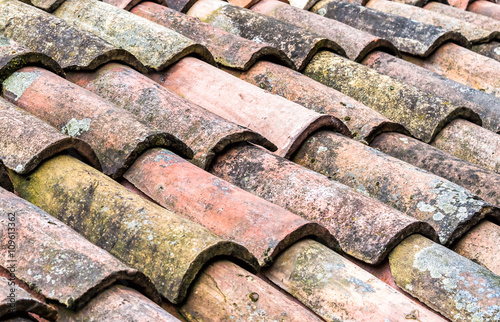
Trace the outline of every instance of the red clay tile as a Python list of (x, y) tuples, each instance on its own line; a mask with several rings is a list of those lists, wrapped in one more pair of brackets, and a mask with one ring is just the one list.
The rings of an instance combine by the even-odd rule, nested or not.
[(24, 198), (53, 215), (73, 228), (91, 242), (109, 252), (125, 263), (145, 273), (153, 282), (162, 295), (173, 303), (182, 302), (192, 281), (204, 265), (215, 257), (224, 256), (242, 261), (255, 271), (259, 267), (256, 258), (243, 247), (233, 242), (223, 240), (205, 228), (175, 214), (136, 195), (105, 175), (69, 156), (62, 155), (47, 161), (28, 177), (13, 175), (13, 180), (16, 191)]
[(432, 143), (432, 145), (457, 157), (475, 164), (486, 169), (500, 173), (500, 154), (497, 152), (500, 151), (500, 135), (497, 135), (483, 128), (469, 122), (459, 119), (451, 123), (440, 132)]
[(236, 6), (244, 8), (248, 8), (247, 9), (251, 7), (260, 1), (261, 0), (228, 0), (229, 3)]
[(488, 269), (496, 275), (500, 276), (500, 245), (498, 242), (500, 239), (500, 227), (497, 225), (489, 221), (483, 221), (464, 235), (452, 249), (457, 253)]
[(401, 124), (415, 137), (425, 142), (430, 142), (446, 124), (458, 117), (481, 123), (478, 115), (470, 109), (454, 105), (439, 97), (431, 95), (412, 86), (378, 72), (372, 69), (329, 52), (323, 51), (315, 56), (305, 70), (304, 74), (325, 85), (333, 88), (374, 109), (392, 121)]
[(199, 19), (186, 15), (169, 8), (150, 2), (143, 2), (131, 10), (131, 12), (166, 27), (176, 31), (185, 36), (207, 47), (213, 55), (218, 64), (227, 67), (242, 70), (248, 70), (254, 63), (260, 59), (271, 59), (291, 68), (295, 68), (293, 62), (288, 58), (284, 52), (273, 47), (251, 41), (220, 29), (215, 28)]
[[(470, 0), (446, 0), (443, 2), (452, 7), (453, 7), (457, 8), (461, 10), (465, 10), (470, 2), (472, 1)], [(473, 1), (475, 0), (471, 0)]]
[(187, 55), (197, 55), (210, 63), (215, 63), (213, 57), (205, 47), (169, 29), (126, 11), (96, 0), (67, 0), (53, 13), (58, 17), (64, 20), (74, 27), (85, 30), (135, 55), (148, 69), (157, 71), (161, 70)]
[(309, 137), (297, 151), (292, 160), (297, 163), (325, 175), (362, 193), (385, 203), (416, 219), (429, 223), (437, 231), (441, 244), (450, 244), (457, 238), (487, 215), (493, 215), (500, 216), (500, 209), (496, 209), (462, 187), (430, 173), (424, 171), (396, 158), (386, 155), (375, 149), (328, 131), (319, 131)]
[(410, 234), (418, 232), (437, 239), (437, 235), (430, 225), (405, 215), (377, 201), (362, 195), (343, 185), (313, 171), (301, 167), (294, 163), (272, 154), (258, 147), (248, 145), (233, 148), (217, 159), (211, 171), (215, 175), (245, 190), (253, 193), (267, 200), (283, 207), (305, 218), (319, 223), (330, 230), (339, 242), (343, 251), (359, 259), (373, 264), (381, 262), (391, 249)]
[(256, 276), (246, 271), (229, 261), (224, 260), (208, 265), (193, 284), (192, 290), (186, 301), (180, 308), (181, 313), (190, 321), (294, 321), (298, 322), (309, 321), (323, 321), (313, 313)]
[(439, 48), (430, 56), (424, 60), (410, 56), (404, 56), (404, 59), (435, 72), (443, 76), (478, 90), (500, 97), (500, 62), (484, 56), (452, 43), (447, 43)]
[(335, 0), (321, 0), (310, 10), (313, 12), (331, 19), (337, 20), (353, 27), (389, 41), (401, 51), (415, 55), (425, 57), (429, 55), (437, 48), (447, 41), (453, 41), (465, 47), (470, 47), (470, 44), (466, 38), (457, 32), (448, 31), (440, 27), (421, 23), (414, 20), (349, 3), (346, 3)]
[(429, 70), (382, 52), (374, 52), (361, 63), (381, 73), (413, 86), (424, 92), (443, 98), (448, 102), (457, 106), (467, 107), (477, 113), (481, 118), (482, 126), (494, 132), (500, 133), (500, 99), (485, 93), (449, 79)]
[(130, 321), (139, 322), (162, 321), (174, 322), (179, 320), (164, 310), (159, 306), (140, 293), (133, 289), (119, 285), (115, 285), (98, 294), (84, 307), (76, 312), (68, 310), (63, 308), (59, 309), (59, 316), (57, 321), (61, 322), (86, 321)]
[(192, 151), (174, 135), (159, 131), (153, 127), (147, 126), (140, 122), (130, 113), (122, 109), (46, 70), (34, 67), (24, 67), (3, 82), (3, 95), (15, 104), (50, 124), (64, 133), (81, 139), (88, 143), (95, 151), (101, 163), (104, 173), (119, 178), (133, 162), (142, 151), (153, 146), (169, 146), (183, 155), (188, 157), (192, 157)]
[(370, 52), (377, 49), (389, 52), (395, 55), (399, 55), (398, 50), (390, 42), (374, 36), (332, 19), (325, 18), (304, 10), (299, 9), (285, 3), (274, 0), (265, 0), (252, 7), (252, 10), (269, 16), (284, 22), (292, 24), (332, 40), (339, 44), (345, 51), (348, 58), (356, 61), (360, 61)]
[(482, 55), (493, 59), (497, 61), (500, 61), (500, 42), (494, 41), (484, 44), (478, 44), (471, 47), (471, 50)]
[[(14, 259), (15, 265), (15, 276), (47, 299), (55, 301), (71, 309), (78, 309), (84, 306), (94, 295), (120, 280), (124, 280), (134, 284), (156, 302), (160, 301), (159, 295), (149, 279), (135, 269), (131, 269), (102, 249), (92, 244), (66, 225), (28, 202), (5, 190), (0, 187), (0, 202), (1, 208), (6, 210), (1, 214), (3, 224), (1, 228), (2, 236), (8, 236), (8, 230), (13, 226), (17, 235), (15, 239), (15, 251), (6, 256), (1, 257), (0, 265), (8, 270), (12, 262), (10, 260)], [(1, 242), (2, 248), (8, 250), (9, 238), (4, 238)]]
[(273, 282), (297, 298), (327, 321), (405, 321), (412, 312), (419, 312), (418, 318), (422, 321), (445, 321), (440, 317), (427, 309), (415, 303), (377, 278), (320, 244), (310, 240), (305, 240), (295, 244), (279, 256), (275, 264), (263, 273)]
[[(456, 10), (464, 13), (464, 11), (447, 5), (434, 3), (428, 4), (423, 8), (408, 5), (385, 0), (371, 0), (367, 5), (369, 8), (390, 14), (414, 20), (424, 24), (432, 25), (441, 27), (446, 30), (458, 32), (467, 38), (471, 43), (486, 42), (491, 40), (499, 36), (500, 28), (498, 28), (500, 22), (485, 17), (480, 23), (479, 19), (475, 23), (471, 23), (464, 19), (459, 19), (449, 16), (446, 12), (453, 12)], [(445, 7), (448, 9), (439, 9)], [(485, 20), (489, 20), (485, 24)]]
[(122, 61), (141, 71), (145, 71), (145, 67), (132, 55), (124, 50), (111, 45), (105, 41), (84, 31), (72, 27), (62, 20), (29, 5), (13, 0), (0, 1), (0, 26), (1, 34), (34, 51), (42, 53), (54, 59), (65, 69), (77, 70), (84, 69), (93, 69), (104, 63), (113, 60)]
[(0, 136), (2, 140), (0, 147), (0, 159), (6, 167), (20, 174), (24, 174), (28, 173), (37, 167), (43, 161), (67, 149), (74, 149), (97, 169), (101, 169), (100, 163), (91, 147), (86, 143), (79, 139), (70, 137), (61, 133), (51, 126), (23, 110), (10, 103), (2, 98), (0, 98), (0, 118), (3, 120), (0, 123)]
[(202, 21), (210, 23), (214, 27), (224, 30), (228, 32), (258, 43), (262, 43), (279, 49), (286, 53), (289, 58), (293, 61), (298, 70), (302, 70), (315, 53), (321, 49), (328, 49), (338, 53), (344, 56), (346, 52), (338, 44), (331, 40), (301, 28), (250, 10), (231, 5), (229, 3), (217, 0), (206, 0), (197, 2), (188, 12), (188, 15), (200, 18)]
[(461, 10), (455, 7), (446, 5), (447, 4), (436, 2), (430, 2), (423, 8), (435, 12), (464, 21), (490, 31), (491, 32), (500, 32), (500, 21), (490, 17), (472, 12), (468, 11)]
[(261, 266), (270, 265), (275, 257), (283, 250), (297, 241), (307, 236), (313, 236), (326, 242), (329, 247), (338, 247), (337, 243), (327, 230), (319, 225), (306, 220), (280, 207), (265, 201), (254, 195), (240, 189), (202, 170), (167, 150), (163, 149), (151, 149), (143, 154), (124, 175), (124, 178), (163, 206), (179, 215), (202, 225), (224, 239), (234, 241), (246, 247), (258, 259)]
[(410, 137), (397, 133), (383, 133), (375, 138), (371, 146), (385, 153), (433, 173), (468, 189), (486, 201), (500, 208), (500, 175), (492, 171), (489, 171), (447, 153), (441, 150)]
[[(49, 321), (55, 321), (57, 317), (57, 312), (53, 307), (39, 300), (23, 289), (14, 283), (15, 282), (2, 276), (0, 279), (0, 318), (4, 321), (8, 320), (9, 321), (16, 318), (16, 316), (24, 317), (26, 313), (33, 313)], [(32, 321), (31, 319), (26, 321)]]
[(389, 256), (391, 271), (397, 285), (410, 294), (453, 321), (496, 321), (500, 315), (500, 307), (497, 302), (500, 295), (500, 277), (454, 252), (419, 235), (413, 235), (398, 245)]
[(500, 6), (494, 2), (479, 0), (471, 3), (467, 8), (468, 11), (476, 13), (483, 15), (488, 16), (495, 19), (500, 20)]
[[(289, 157), (311, 133), (319, 129), (331, 129), (346, 135), (351, 134), (345, 125), (333, 116), (319, 114), (280, 97), (269, 93), (245, 82), (208, 64), (197, 59), (188, 57), (177, 63), (165, 73), (160, 73), (149, 75), (161, 85), (227, 120), (254, 130), (258, 128), (258, 132), (275, 144), (278, 148), (276, 153), (281, 156)], [(196, 74), (196, 79), (190, 76)]]
[[(141, 0), (103, 0), (104, 3), (107, 3), (116, 7), (129, 11), (135, 6), (141, 2)], [(161, 0), (150, 0), (158, 3), (162, 3), (165, 1)]]

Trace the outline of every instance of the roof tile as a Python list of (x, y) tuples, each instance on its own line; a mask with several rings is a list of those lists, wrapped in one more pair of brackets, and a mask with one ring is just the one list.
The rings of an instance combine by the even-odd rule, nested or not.
[(500, 20), (500, 6), (494, 2), (479, 0), (473, 2), (469, 5), (467, 9), (468, 11), (491, 17), (495, 19)]
[(500, 61), (500, 42), (494, 41), (488, 43), (475, 45), (471, 47), (471, 50), (479, 54), (493, 59), (497, 61)]
[[(128, 11), (142, 1), (140, 0), (102, 0), (103, 2)], [(163, 0), (150, 0), (157, 3), (162, 3), (165, 1)]]
[(65, 1), (66, 0), (19, 0), (28, 3), (36, 7), (50, 12), (56, 9), (59, 5)]
[(481, 14), (477, 14), (473, 12), (461, 10), (452, 6), (448, 6), (442, 3), (434, 2), (430, 2), (423, 8), (440, 14), (458, 19), (461, 21), (470, 23), (472, 25), (466, 25), (464, 26), (471, 27), (475, 25), (487, 30), (491, 32), (497, 32), (497, 38), (500, 31), (500, 21), (490, 17)]

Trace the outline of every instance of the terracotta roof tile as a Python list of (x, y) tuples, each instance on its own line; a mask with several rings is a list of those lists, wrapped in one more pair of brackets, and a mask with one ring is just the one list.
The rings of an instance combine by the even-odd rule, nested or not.
[(389, 41), (397, 47), (400, 51), (414, 55), (425, 57), (431, 54), (434, 50), (447, 41), (453, 41), (465, 47), (470, 47), (470, 44), (465, 37), (456, 32), (446, 30), (440, 27), (421, 23), (404, 17), (379, 11), (354, 4), (341, 2), (334, 0), (321, 0), (310, 10), (328, 18), (334, 19)]
[(256, 269), (258, 265), (257, 260), (243, 247), (235, 243), (223, 240), (201, 226), (147, 201), (127, 190), (116, 182), (90, 167), (69, 156), (59, 156), (46, 162), (28, 177), (14, 176), (14, 184), (17, 192), (24, 198), (65, 222), (89, 240), (132, 267), (139, 269), (149, 277), (163, 296), (173, 303), (179, 303), (185, 298), (188, 288), (198, 272), (206, 262), (217, 256), (227, 256), (239, 259)]
[(494, 41), (492, 41), (492, 42), (484, 44), (478, 44), (471, 47), (471, 50), (482, 55), (497, 60), (495, 61), (500, 61), (500, 42)]
[(475, 25), (487, 30), (491, 32), (497, 32), (497, 38), (500, 31), (500, 21), (490, 17), (468, 11), (461, 10), (452, 6), (448, 6), (442, 3), (434, 2), (430, 2), (423, 8), (440, 14), (458, 19), (463, 22), (469, 23), (472, 25), (464, 25), (469, 28)]
[(44, 69), (32, 67), (24, 67), (3, 82), (3, 96), (24, 109), (46, 121), (59, 130), (71, 136), (82, 139), (94, 148), (103, 168), (104, 173), (116, 177), (120, 177), (141, 152), (152, 146), (168, 146), (188, 157), (192, 157), (192, 151), (175, 136), (155, 129), (140, 122), (130, 113), (121, 109), (93, 94)]
[(196, 54), (210, 63), (214, 63), (213, 57), (205, 47), (171, 30), (108, 4), (94, 0), (67, 0), (53, 13), (58, 17), (64, 20), (74, 27), (85, 30), (107, 41), (116, 46), (126, 50), (134, 55), (150, 70), (161, 70), (187, 55)]
[(15, 41), (33, 51), (43, 53), (53, 58), (65, 69), (79, 70), (84, 69), (93, 69), (111, 60), (123, 61), (144, 72), (145, 67), (132, 55), (126, 51), (118, 48), (97, 37), (86, 32), (72, 27), (62, 20), (38, 9), (15, 0), (1, 0), (0, 5), (0, 30), (2, 35)]
[(206, 46), (214, 56), (216, 62), (220, 65), (241, 70), (246, 70), (252, 66), (255, 62), (261, 59), (271, 59), (293, 68), (294, 66), (293, 62), (288, 58), (284, 52), (273, 47), (251, 41), (220, 29), (215, 28), (209, 24), (201, 21), (197, 18), (186, 15), (169, 8), (149, 2), (144, 2), (133, 8), (131, 12), (168, 28), (172, 29), (185, 36)]
[[(103, 2), (128, 11), (141, 2), (141, 0), (103, 0)], [(165, 1), (163, 0), (150, 0), (157, 3), (162, 3)]]
[(347, 57), (353, 60), (358, 61), (362, 60), (367, 54), (374, 50), (384, 50), (398, 56), (399, 54), (398, 50), (388, 41), (377, 37), (332, 19), (328, 19), (307, 11), (296, 8), (280, 1), (272, 0), (261, 1), (251, 9), (252, 10), (305, 29), (309, 31), (335, 41), (338, 44), (345, 50)]
[(231, 5), (225, 2), (216, 0), (204, 0), (196, 3), (188, 12), (189, 15), (199, 18), (215, 27), (240, 36), (253, 41), (275, 47), (285, 52), (294, 63), (298, 70), (302, 70), (314, 54), (321, 49), (329, 49), (345, 56), (345, 51), (335, 42), (320, 35), (312, 33), (306, 30), (250, 10)]
[(500, 6), (497, 4), (493, 2), (481, 0), (479, 0), (471, 3), (467, 8), (468, 11), (472, 12), (491, 17), (495, 19), (500, 20)]

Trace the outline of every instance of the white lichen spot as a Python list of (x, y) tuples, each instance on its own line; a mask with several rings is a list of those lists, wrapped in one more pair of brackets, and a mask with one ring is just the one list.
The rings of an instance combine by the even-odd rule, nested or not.
[(406, 138), (400, 138), (400, 140), (404, 142), (406, 144), (408, 144), (408, 139)]
[(436, 208), (433, 206), (422, 201), (421, 201), (417, 204), (417, 207), (420, 211), (424, 212), (428, 212), (432, 213), (432, 212), (436, 211)]
[(433, 216), (433, 220), (436, 221), (442, 221), (440, 220), (444, 219), (444, 214), (438, 211), (439, 212), (436, 212)]
[(90, 127), (91, 122), (90, 119), (84, 118), (82, 120), (78, 120), (74, 118), (72, 118), (62, 129), (62, 133), (74, 137), (79, 136), (84, 132), (88, 131)]
[(320, 146), (318, 149), (317, 153), (325, 152), (328, 151), (328, 148), (323, 146)]
[(15, 172), (20, 173), (22, 173), (25, 169), (23, 165), (20, 164), (16, 166), (15, 171)]
[(39, 71), (36, 70), (31, 72), (15, 72), (8, 78), (3, 82), (3, 86), (4, 90), (15, 95), (14, 100), (17, 101), (24, 93), (41, 75)]

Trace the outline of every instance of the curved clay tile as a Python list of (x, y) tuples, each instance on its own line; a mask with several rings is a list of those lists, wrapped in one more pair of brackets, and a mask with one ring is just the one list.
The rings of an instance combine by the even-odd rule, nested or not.
[(233, 148), (217, 159), (212, 168), (211, 173), (247, 191), (296, 213), (308, 220), (314, 221), (329, 229), (332, 234), (338, 240), (342, 250), (348, 254), (368, 263), (377, 264), (382, 261), (390, 250), (406, 237), (414, 233), (424, 234), (433, 238), (437, 239), (436, 233), (429, 224), (414, 219), (378, 201), (360, 194), (353, 190), (316, 172), (304, 168), (292, 162), (277, 156), (257, 147), (248, 145)]
[(295, 67), (292, 61), (288, 58), (284, 52), (273, 47), (254, 42), (214, 27), (195, 18), (186, 15), (169, 8), (149, 2), (144, 2), (135, 7), (131, 12), (166, 27), (176, 31), (185, 36), (207, 47), (213, 55), (218, 64), (226, 67), (241, 70), (247, 70), (257, 61), (261, 59), (270, 59), (282, 63), (286, 66), (293, 68)]
[(437, 6), (432, 3), (427, 5), (423, 8), (403, 4), (385, 0), (371, 0), (366, 7), (376, 10), (401, 17), (407, 18), (425, 24), (437, 26), (449, 31), (457, 32), (466, 37), (469, 42), (474, 43), (487, 42), (495, 38), (499, 38), (500, 34), (500, 22), (496, 23), (494, 19), (490, 19), (486, 18), (482, 20), (491, 20), (487, 23), (480, 22), (479, 19), (474, 23), (470, 23), (463, 19), (458, 19), (450, 16), (445, 12), (449, 10), (439, 10), (440, 6), (448, 7), (450, 11), (457, 10), (463, 12), (462, 10), (450, 7), (443, 4), (437, 4)]
[(364, 194), (377, 199), (414, 218), (429, 223), (436, 231), (442, 244), (450, 244), (487, 215), (500, 215), (500, 210), (485, 202), (466, 189), (449, 181), (415, 167), (407, 163), (384, 154), (375, 149), (328, 131), (320, 131), (310, 136), (296, 152), (293, 161), (308, 168), (330, 177)]
[(62, 20), (31, 6), (15, 0), (1, 0), (0, 5), (0, 34), (12, 39), (30, 50), (46, 54), (54, 59), (65, 69), (77, 70), (84, 69), (95, 69), (100, 65), (109, 61), (122, 61), (140, 70), (145, 71), (145, 67), (132, 55), (126, 51), (111, 45), (103, 40), (84, 31), (72, 27)]
[[(9, 211), (3, 211), (0, 215), (4, 223), (13, 222), (17, 233), (15, 253), (13, 255), (16, 262), (16, 277), (30, 286), (46, 298), (57, 302), (71, 309), (78, 309), (84, 306), (98, 293), (121, 279), (134, 284), (149, 297), (159, 304), (160, 296), (150, 281), (146, 276), (135, 269), (131, 269), (102, 249), (92, 244), (72, 229), (39, 208), (0, 187), (0, 207)], [(8, 270), (10, 257), (2, 256), (0, 260), (0, 265)], [(3, 224), (0, 230), (3, 236), (7, 236), (7, 225)], [(8, 239), (4, 238), (1, 242), (2, 248), (7, 250)], [(12, 180), (19, 180), (16, 174)]]
[(320, 244), (311, 240), (304, 240), (293, 245), (279, 256), (275, 264), (264, 273), (271, 281), (289, 293), (327, 321), (406, 321), (410, 312), (419, 310), (419, 318), (423, 321), (446, 321), (438, 315), (418, 304), (351, 262)]
[[(122, 9), (129, 11), (135, 6), (143, 0), (101, 0), (104, 2), (119, 8)], [(165, 1), (163, 0), (150, 0), (157, 3), (162, 3)]]
[[(161, 85), (227, 120), (254, 130), (258, 128), (258, 132), (275, 144), (278, 148), (277, 154), (284, 157), (289, 157), (311, 133), (319, 129), (329, 129), (350, 136), (350, 132), (342, 122), (330, 115), (321, 115), (280, 97), (269, 93), (245, 82), (206, 63), (194, 58), (187, 57), (171, 68), (165, 73), (150, 75)], [(196, 78), (190, 77), (197, 74)]]
[(198, 224), (177, 215), (136, 195), (102, 173), (69, 156), (62, 155), (47, 161), (28, 177), (14, 176), (13, 181), (17, 192), (24, 198), (55, 216), (73, 228), (91, 242), (107, 251), (128, 265), (141, 271), (149, 277), (163, 296), (173, 303), (179, 303), (183, 301), (190, 285), (202, 267), (216, 256), (227, 256), (244, 262), (257, 271), (258, 265), (256, 258), (242, 246), (231, 241), (224, 240)]
[(226, 2), (215, 0), (206, 0), (197, 2), (188, 12), (188, 15), (200, 18), (202, 21), (210, 23), (212, 26), (255, 42), (272, 46), (283, 51), (294, 63), (298, 70), (302, 70), (318, 50), (325, 49), (329, 49), (342, 55), (345, 55), (345, 51), (335, 42), (322, 36), (312, 33), (302, 28), (292, 25), (253, 11), (231, 5)]
[(420, 7), (422, 7), (430, 1), (432, 0), (390, 0), (399, 3), (415, 6)]
[(493, 132), (500, 133), (500, 99), (494, 96), (454, 81), (440, 75), (429, 70), (382, 52), (376, 52), (369, 55), (362, 63), (362, 64), (371, 68), (382, 74), (389, 76), (407, 84), (414, 86), (419, 89), (430, 94), (438, 96), (444, 99), (448, 102), (456, 106), (466, 107), (474, 111), (480, 116), (483, 127)]
[(90, 74), (74, 73), (68, 75), (69, 80), (98, 95), (120, 107), (127, 110), (143, 121), (159, 129), (176, 136), (189, 146), (194, 152), (193, 163), (204, 169), (208, 168), (214, 157), (230, 145), (238, 142), (247, 141), (259, 144), (275, 152), (276, 147), (270, 142), (259, 134), (224, 119), (196, 105), (161, 86), (149, 78), (126, 66), (117, 64), (109, 64)]
[(500, 313), (500, 307), (497, 302), (500, 297), (500, 277), (494, 274), (485, 268), (461, 256), (447, 248), (431, 241), (419, 235), (413, 235), (397, 246), (389, 256), (390, 268), (396, 284), (411, 295), (446, 317), (454, 321), (493, 321), (498, 320)]
[(259, 87), (274, 94), (281, 96), (289, 100), (321, 114), (329, 114), (334, 116), (343, 122), (349, 128), (355, 140), (370, 142), (379, 134), (385, 132), (399, 132), (408, 134), (408, 131), (402, 126), (389, 120), (374, 110), (351, 98), (304, 75), (285, 67), (268, 62), (263, 61), (257, 63), (248, 71), (240, 74), (239, 78)]
[(93, 297), (87, 305), (76, 312), (63, 308), (58, 309), (59, 315), (57, 321), (62, 322), (87, 321), (149, 321), (178, 322), (179, 320), (143, 295), (135, 290), (121, 285), (114, 285)]
[(468, 108), (457, 106), (437, 96), (431, 95), (412, 86), (382, 74), (370, 68), (341, 57), (330, 52), (322, 51), (315, 56), (305, 70), (304, 74), (325, 85), (333, 88), (372, 108), (394, 122), (401, 124), (415, 137), (425, 142), (429, 142), (450, 122), (459, 117), (480, 123), (480, 118), (475, 112)]
[(63, 75), (64, 73), (56, 61), (44, 54), (32, 51), (22, 46), (10, 39), (0, 36), (0, 82), (2, 82), (17, 70), (28, 65), (34, 65), (41, 66), (58, 74)]
[[(32, 313), (37, 315), (40, 317), (49, 321), (55, 321), (57, 317), (57, 313), (54, 308), (39, 300), (13, 282), (14, 281), (2, 276), (0, 278), (0, 318), (4, 321), (10, 321), (16, 317), (17, 314), (23, 317), (28, 313)], [(8, 266), (3, 266), (4, 269), (8, 270)]]
[(437, 48), (446, 42), (451, 41), (455, 42), (465, 47), (470, 47), (469, 41), (459, 33), (446, 30), (440, 27), (421, 23), (410, 19), (349, 3), (346, 3), (335, 0), (322, 0), (313, 7), (311, 11), (325, 17), (337, 20), (353, 27), (389, 41), (401, 51), (407, 53), (418, 56), (427, 57)]
[(500, 174), (485, 169), (458, 158), (441, 150), (417, 140), (398, 133), (384, 133), (377, 137), (370, 145), (387, 154), (442, 177), (466, 188), (473, 192), (486, 201), (500, 208)]
[(472, 2), (469, 6), (468, 5), (467, 11), (473, 12), (499, 20), (500, 20), (500, 6), (496, 3), (488, 1), (480, 0)]
[(305, 29), (311, 32), (322, 36), (332, 40), (339, 44), (345, 51), (348, 58), (352, 60), (359, 61), (363, 59), (367, 54), (375, 50), (383, 50), (391, 53), (395, 55), (400, 55), (397, 49), (388, 41), (374, 36), (332, 19), (322, 17), (310, 12), (296, 8), (280, 1), (271, 0), (261, 1), (251, 9), (252, 10), (279, 20)]
[(492, 42), (480, 44), (472, 45), (471, 50), (479, 54), (493, 59), (500, 62), (500, 42), (494, 41), (492, 41)]
[(195, 54), (210, 63), (214, 63), (213, 57), (206, 47), (202, 46), (174, 31), (126, 11), (96, 0), (67, 0), (53, 13), (58, 17), (64, 20), (74, 27), (85, 30), (133, 54), (150, 70), (160, 71), (185, 56)]
[(6, 167), (20, 174), (24, 174), (28, 173), (34, 169), (45, 160), (67, 149), (74, 149), (82, 156), (86, 158), (94, 167), (100, 170), (101, 167), (96, 155), (89, 145), (80, 139), (70, 137), (61, 133), (51, 126), (32, 115), (10, 103), (2, 98), (0, 98), (0, 135), (2, 143), (0, 146), (0, 159)]
[(192, 157), (192, 150), (173, 135), (159, 131), (138, 121), (132, 114), (120, 108), (52, 73), (41, 68), (25, 67), (12, 75), (3, 84), (3, 95), (18, 106), (40, 118), (69, 136), (76, 137), (88, 143), (95, 151), (105, 174), (115, 177), (120, 177), (133, 162), (142, 151), (154, 146), (168, 146), (188, 157)]
[(451, 6), (446, 5), (442, 3), (432, 2), (427, 4), (424, 8), (425, 9), (458, 19), (465, 22), (478, 26), (491, 32), (500, 32), (500, 21), (493, 18), (472, 12), (458, 9)]

